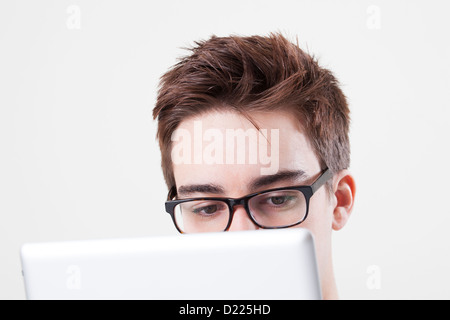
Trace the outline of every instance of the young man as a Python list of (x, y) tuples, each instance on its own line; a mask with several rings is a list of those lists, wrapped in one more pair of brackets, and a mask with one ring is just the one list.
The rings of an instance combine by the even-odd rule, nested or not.
[(197, 42), (190, 55), (183, 58), (162, 76), (153, 117), (158, 120), (158, 137), (162, 155), (162, 168), (169, 191), (166, 207), (173, 217), (175, 225), (180, 232), (199, 232), (249, 230), (267, 228), (305, 227), (311, 231), (315, 240), (323, 297), (329, 300), (338, 298), (332, 265), (331, 234), (345, 225), (352, 211), (355, 193), (354, 179), (348, 170), (350, 161), (349, 130), (349, 111), (345, 97), (331, 72), (319, 66), (315, 60), (280, 34), (271, 34), (267, 37), (257, 36), (212, 37), (206, 41)]

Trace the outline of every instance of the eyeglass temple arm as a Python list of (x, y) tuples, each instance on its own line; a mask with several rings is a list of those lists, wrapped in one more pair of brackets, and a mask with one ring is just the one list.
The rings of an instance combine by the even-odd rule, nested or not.
[(169, 191), (168, 193), (167, 200), (168, 201), (170, 201), (174, 199), (176, 195), (177, 191), (176, 193), (176, 187), (174, 186), (172, 186)]
[(324, 184), (330, 179), (333, 175), (329, 168), (327, 168), (321, 175), (311, 186), (313, 194)]

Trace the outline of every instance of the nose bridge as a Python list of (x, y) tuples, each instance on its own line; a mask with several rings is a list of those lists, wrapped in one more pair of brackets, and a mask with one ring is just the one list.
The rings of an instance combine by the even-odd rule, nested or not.
[(248, 211), (246, 203), (245, 198), (240, 198), (236, 199), (232, 199), (230, 204), (231, 208), (232, 221), (234, 218), (234, 216), (237, 210), (242, 211), (242, 215), (244, 215), (248, 217), (251, 221), (250, 213)]
[(249, 230), (253, 230), (258, 228), (258, 227), (251, 218), (250, 214), (247, 210), (244, 199), (235, 199), (231, 205), (232, 210), (231, 215), (231, 222), (230, 226), (228, 230), (230, 231)]
[(235, 206), (243, 206), (245, 209), (245, 198), (239, 198), (237, 199), (232, 199), (230, 202), (231, 208), (233, 212), (235, 210)]

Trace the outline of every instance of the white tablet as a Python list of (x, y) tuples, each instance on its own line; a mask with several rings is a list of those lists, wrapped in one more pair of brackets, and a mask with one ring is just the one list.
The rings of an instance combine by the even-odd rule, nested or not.
[(162, 299), (201, 300), (308, 299), (321, 299), (321, 294), (313, 238), (308, 230), (301, 228), (294, 229), (268, 230), (210, 233), (122, 239), (91, 240), (51, 243), (33, 243), (22, 245), (21, 256), (26, 293), (27, 299)]

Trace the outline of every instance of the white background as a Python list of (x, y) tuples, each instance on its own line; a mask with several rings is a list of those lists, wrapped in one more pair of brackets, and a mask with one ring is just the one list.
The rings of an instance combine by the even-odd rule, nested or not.
[(10, 1), (0, 2), (0, 299), (25, 299), (19, 255), (20, 246), (25, 242), (175, 234), (170, 218), (163, 210), (166, 191), (161, 172), (159, 150), (155, 140), (156, 125), (151, 116), (159, 78), (193, 42), (211, 36), (264, 34), (279, 30), (292, 40), (298, 35), (300, 45), (316, 56), (322, 65), (333, 70), (349, 100), (352, 113), (352, 167), (358, 189), (354, 212), (347, 226), (334, 235), (335, 270), (341, 299), (450, 299), (449, 227), (450, 223), (449, 194), (450, 78), (450, 5), (445, 1), (186, 1)]

